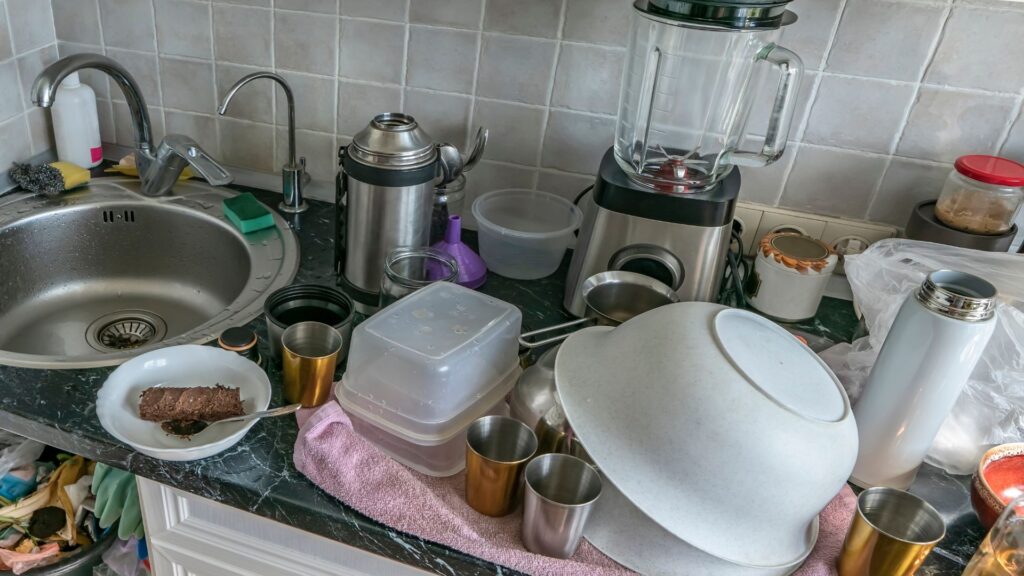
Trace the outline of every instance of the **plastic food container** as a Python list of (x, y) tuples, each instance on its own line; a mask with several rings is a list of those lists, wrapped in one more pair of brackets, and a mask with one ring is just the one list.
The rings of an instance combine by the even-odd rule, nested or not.
[(419, 472), (430, 476), (441, 477), (452, 476), (465, 468), (466, 434), (469, 427), (476, 419), (488, 415), (508, 415), (508, 408), (505, 397), (511, 390), (521, 373), (519, 366), (514, 366), (505, 377), (494, 386), (489, 393), (482, 397), (470, 407), (446, 422), (438, 423), (436, 434), (416, 434), (390, 424), (380, 413), (369, 412), (349, 401), (344, 389), (344, 381), (339, 387), (337, 395), (340, 404), (349, 416), (355, 431), (368, 440), (393, 459)]
[[(518, 339), (522, 315), (516, 306), (455, 284), (443, 282), (430, 285), (382, 310), (358, 326), (353, 333), (346, 373), (338, 393), (344, 403), (409, 436), (439, 437), (452, 433), (452, 421), (491, 394), (518, 365)], [(477, 411), (479, 415), (496, 402), (496, 398)]]
[(491, 271), (508, 278), (528, 280), (547, 277), (556, 271), (572, 238), (582, 219), (580, 210), (570, 202), (556, 195), (539, 191), (510, 189), (490, 192), (479, 197), (472, 205), (472, 212), (477, 222), (480, 254)]
[(998, 235), (1009, 231), (1024, 199), (1024, 165), (1004, 158), (982, 155), (971, 155), (958, 158), (944, 186), (935, 208), (936, 217), (949, 227), (965, 232), (984, 235)]

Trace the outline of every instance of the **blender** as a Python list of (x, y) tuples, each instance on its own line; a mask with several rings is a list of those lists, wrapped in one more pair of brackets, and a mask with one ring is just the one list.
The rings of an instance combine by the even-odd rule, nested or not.
[[(778, 160), (785, 151), (803, 67), (798, 55), (774, 43), (784, 26), (797, 20), (784, 1), (636, 0), (631, 18), (631, 31), (614, 144), (602, 159), (570, 268), (564, 302), (567, 310), (580, 317), (585, 311), (581, 290), (586, 279), (602, 271), (619, 270), (641, 273), (666, 283), (684, 301), (711, 301), (717, 298), (731, 236), (734, 210), (742, 181), (737, 165), (757, 169)], [(773, 67), (780, 78), (770, 106), (763, 144), (756, 150), (742, 150), (754, 104), (760, 96), (759, 80)]]

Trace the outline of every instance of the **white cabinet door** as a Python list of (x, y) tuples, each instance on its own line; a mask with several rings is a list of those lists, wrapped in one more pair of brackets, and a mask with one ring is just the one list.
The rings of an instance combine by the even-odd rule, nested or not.
[(138, 485), (154, 576), (422, 576), (429, 573), (371, 553), (252, 514), (229, 507), (140, 477)]

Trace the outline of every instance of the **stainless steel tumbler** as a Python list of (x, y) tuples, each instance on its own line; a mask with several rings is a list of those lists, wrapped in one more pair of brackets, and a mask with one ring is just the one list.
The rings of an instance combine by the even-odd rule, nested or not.
[(586, 522), (601, 491), (601, 480), (597, 471), (581, 459), (566, 454), (548, 454), (535, 459), (526, 467), (525, 480), (524, 516), (522, 526), (522, 539), (526, 548), (532, 552), (557, 558), (569, 558), (575, 553), (580, 543)]

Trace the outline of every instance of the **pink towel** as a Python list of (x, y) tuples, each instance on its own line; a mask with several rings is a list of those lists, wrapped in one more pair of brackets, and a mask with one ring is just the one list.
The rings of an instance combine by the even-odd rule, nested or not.
[[(520, 539), (520, 513), (501, 518), (486, 517), (472, 510), (464, 500), (464, 475), (460, 474), (447, 478), (433, 478), (414, 471), (396, 462), (354, 432), (347, 416), (336, 402), (330, 402), (315, 411), (301, 411), (298, 417), (300, 429), (294, 452), (294, 462), (297, 468), (316, 484), (359, 512), (393, 528), (520, 572), (541, 576), (603, 576), (630, 575), (634, 573), (611, 560), (585, 540), (573, 558), (561, 560), (530, 553), (522, 545)], [(835, 564), (855, 508), (855, 496), (845, 487), (822, 513), (818, 543), (805, 565), (797, 572), (797, 576), (836, 576)]]

